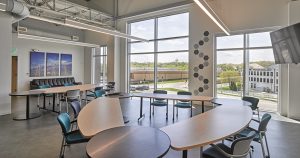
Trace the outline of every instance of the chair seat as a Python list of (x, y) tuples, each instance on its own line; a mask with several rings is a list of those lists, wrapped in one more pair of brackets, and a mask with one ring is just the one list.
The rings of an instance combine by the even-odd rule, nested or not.
[[(243, 130), (238, 134), (237, 133), (237, 137), (247, 137), (247, 136), (252, 130), (248, 128), (247, 128)], [(259, 135), (257, 132), (253, 140), (254, 141), (259, 142)]]
[(173, 106), (176, 106), (174, 107), (183, 108), (191, 108), (191, 103), (189, 102), (179, 102)]
[(158, 100), (156, 100), (152, 102), (151, 105), (156, 106), (167, 106), (168, 105), (166, 101)]
[[(216, 149), (212, 147), (209, 148), (203, 152), (203, 154), (204, 158), (229, 158), (227, 157), (221, 153)], [(224, 151), (229, 154), (233, 154), (231, 153), (231, 149), (227, 146), (221, 143), (217, 144), (216, 145)]]
[[(67, 100), (68, 102), (79, 101), (78, 98), (74, 99), (68, 98)], [(62, 98), (61, 100), (60, 98), (60, 101), (65, 102), (66, 100), (66, 98)]]
[(91, 94), (87, 94), (87, 97), (95, 97), (95, 94), (93, 93), (89, 93)]
[(67, 134), (65, 138), (66, 138), (66, 140), (67, 144), (71, 144), (80, 143), (87, 142), (90, 140), (88, 139), (83, 137), (80, 132), (79, 130), (74, 130), (76, 131), (73, 131)]

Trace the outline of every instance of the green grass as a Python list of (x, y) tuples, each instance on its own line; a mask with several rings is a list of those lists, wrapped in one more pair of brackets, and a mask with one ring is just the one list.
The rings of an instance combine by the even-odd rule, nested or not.
[[(160, 81), (156, 84), (162, 84), (173, 83), (186, 82), (186, 80), (167, 80), (165, 81)], [(141, 85), (152, 84), (155, 82), (151, 81), (147, 82), (149, 81), (145, 81), (144, 83), (138, 84), (130, 84), (133, 85)]]
[(173, 91), (175, 92), (182, 91), (181, 89), (171, 88), (157, 88), (160, 90)]

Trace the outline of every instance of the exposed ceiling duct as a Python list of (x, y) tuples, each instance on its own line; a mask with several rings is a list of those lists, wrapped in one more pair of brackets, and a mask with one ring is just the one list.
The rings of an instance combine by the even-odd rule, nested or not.
[(22, 3), (15, 0), (7, 0), (6, 3), (6, 11), (10, 12), (12, 13), (14, 18), (13, 23), (17, 22), (23, 19), (24, 19), (30, 15), (29, 9)]

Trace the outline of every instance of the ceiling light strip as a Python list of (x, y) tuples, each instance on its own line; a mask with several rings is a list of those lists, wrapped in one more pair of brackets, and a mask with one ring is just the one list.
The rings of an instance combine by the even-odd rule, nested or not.
[(218, 27), (228, 35), (230, 35), (230, 30), (228, 28), (217, 15), (207, 3), (205, 0), (194, 0), (195, 3), (203, 10)]
[(2, 3), (0, 3), (0, 11), (6, 11), (6, 4)]
[(65, 19), (65, 25), (68, 26), (80, 29), (82, 29), (97, 32), (111, 35), (119, 37), (131, 39), (145, 42), (149, 42), (148, 40), (141, 38), (133, 36), (123, 33), (122, 33), (118, 31), (108, 29), (95, 26), (87, 24), (72, 20), (68, 19)]
[(19, 34), (19, 32), (17, 37), (23, 39), (27, 39), (41, 41), (56, 43), (63, 44), (72, 45), (88, 47), (97, 48), (101, 47), (99, 45), (87, 43), (79, 42), (72, 41), (60, 39), (44, 37), (40, 36), (25, 34)]

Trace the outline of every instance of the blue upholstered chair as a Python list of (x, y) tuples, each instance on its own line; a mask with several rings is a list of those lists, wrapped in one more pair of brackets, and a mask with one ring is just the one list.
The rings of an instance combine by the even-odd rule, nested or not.
[(67, 86), (74, 86), (74, 84), (72, 83), (66, 83), (64, 84), (65, 88)]
[[(254, 129), (250, 127), (248, 127), (237, 135), (237, 137), (243, 137), (247, 136), (250, 132), (254, 131), (255, 132), (255, 136), (254, 141), (259, 143), (261, 144), (262, 152), (264, 158), (269, 158), (270, 156), (268, 144), (267, 139), (266, 133), (267, 129), (267, 126), (271, 118), (271, 115), (267, 113), (263, 115), (262, 118), (260, 122), (257, 120), (253, 119), (252, 121), (253, 121), (259, 124), (258, 129)], [(265, 154), (265, 145), (266, 145), (268, 155)], [(265, 139), (265, 142), (266, 144), (264, 144), (263, 139)]]
[[(71, 107), (73, 111), (74, 117), (72, 122), (73, 123), (77, 126), (75, 127), (79, 127), (77, 125), (77, 118), (79, 114), (79, 113), (81, 110), (81, 103), (78, 101), (74, 101), (70, 103)], [(73, 129), (73, 124), (72, 124), (72, 128), (70, 129)]]
[[(152, 114), (153, 116), (154, 114), (154, 108), (155, 106), (160, 107), (162, 107), (166, 106), (166, 119), (168, 119), (168, 100), (166, 99), (161, 99), (157, 98), (159, 99), (150, 99), (150, 119), (151, 117), (151, 107), (153, 107)], [(160, 94), (167, 94), (167, 91), (163, 90), (156, 90), (154, 91), (153, 92), (153, 93)]]
[(211, 147), (207, 149), (203, 152), (203, 156), (206, 158), (244, 158), (249, 154), (250, 154), (250, 158), (252, 158), (250, 147), (251, 143), (253, 140), (255, 136), (255, 132), (250, 132), (247, 136), (247, 137), (237, 139), (233, 141), (230, 147), (222, 143), (216, 144), (211, 144), (212, 147)]
[[(95, 94), (96, 91), (103, 91), (103, 87), (97, 87), (93, 90), (95, 91), (91, 91), (90, 89), (89, 94), (87, 94), (87, 97), (96, 98), (97, 98)], [(105, 91), (104, 92), (105, 94)]]
[[(177, 111), (176, 115), (178, 118), (178, 108), (190, 108), (191, 112), (190, 113), (190, 117), (192, 117), (192, 105), (191, 101), (182, 100), (178, 100), (180, 101), (177, 101), (177, 103), (173, 105), (173, 121), (174, 119), (175, 108), (176, 106), (176, 111)], [(179, 91), (178, 93), (177, 91), (177, 95), (192, 95), (192, 93), (190, 92), (183, 91)]]
[(250, 102), (252, 105), (250, 106), (253, 112), (254, 115), (256, 110), (257, 111), (258, 119), (259, 122), (260, 120), (260, 116), (258, 104), (259, 103), (259, 99), (254, 97), (252, 97), (244, 96), (242, 99), (242, 100)]
[(58, 121), (60, 125), (62, 130), (63, 138), (60, 152), (60, 156), (58, 157), (62, 158), (64, 157), (65, 147), (67, 145), (75, 144), (80, 143), (87, 142), (89, 139), (83, 137), (80, 132), (81, 131), (77, 130), (72, 131), (71, 128), (71, 123), (69, 114), (65, 113), (61, 113), (57, 118)]

